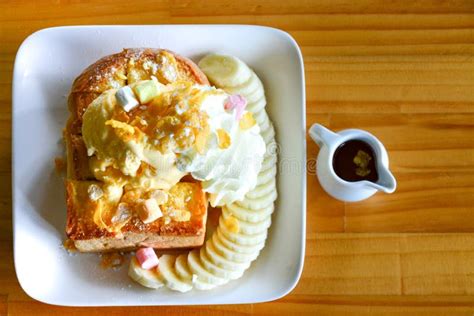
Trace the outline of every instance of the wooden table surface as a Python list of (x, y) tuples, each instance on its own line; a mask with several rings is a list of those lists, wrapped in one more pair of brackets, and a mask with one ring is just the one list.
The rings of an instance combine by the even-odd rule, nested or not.
[[(219, 314), (394, 315), (474, 315), (474, 0), (352, 1), (348, 0), (251, 1), (210, 1), (200, 3), (189, 1), (95, 1), (1, 1), (0, 9), (0, 315), (129, 315), (135, 313), (215, 315)], [(399, 185), (395, 195), (379, 194), (363, 202), (347, 204), (332, 199), (323, 192), (313, 172), (317, 146), (308, 140), (307, 246), (304, 270), (300, 282), (290, 295), (271, 303), (246, 305), (186, 307), (69, 308), (46, 305), (30, 299), (19, 286), (14, 272), (12, 252), (11, 173), (11, 80), (15, 54), (23, 39), (36, 30), (50, 26), (88, 24), (163, 24), (168, 23), (240, 23), (272, 26), (289, 32), (300, 45), (304, 56), (307, 93), (307, 126), (317, 122), (336, 130), (352, 127), (366, 129), (379, 137), (389, 151), (391, 167)]]

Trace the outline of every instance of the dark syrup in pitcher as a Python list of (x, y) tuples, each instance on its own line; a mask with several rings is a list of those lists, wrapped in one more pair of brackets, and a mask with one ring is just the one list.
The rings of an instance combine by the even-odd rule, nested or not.
[(343, 143), (337, 148), (333, 157), (333, 169), (338, 176), (344, 180), (351, 182), (366, 180), (373, 182), (377, 182), (378, 178), (374, 151), (371, 146), (365, 142), (360, 140), (350, 140)]

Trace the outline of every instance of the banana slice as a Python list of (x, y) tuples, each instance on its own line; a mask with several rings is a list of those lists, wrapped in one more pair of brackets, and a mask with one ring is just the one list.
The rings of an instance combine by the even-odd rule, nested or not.
[(266, 151), (264, 155), (264, 159), (262, 163), (261, 169), (259, 173), (262, 173), (276, 166), (278, 162), (277, 154), (279, 150), (277, 147), (279, 145), (273, 144), (267, 144), (266, 149)]
[(243, 274), (244, 270), (227, 270), (220, 267), (216, 265), (209, 259), (207, 254), (206, 253), (204, 248), (201, 248), (200, 253), (201, 262), (202, 262), (207, 271), (216, 276), (219, 277), (230, 280), (234, 280), (240, 278)]
[(215, 248), (212, 242), (206, 242), (205, 249), (205, 251), (209, 259), (216, 265), (222, 268), (223, 269), (234, 271), (243, 271), (247, 269), (250, 265), (250, 262), (245, 262), (241, 263), (228, 260), (223, 257)]
[(238, 86), (230, 87), (225, 87), (224, 89), (227, 93), (232, 94), (239, 94), (245, 97), (253, 93), (258, 90), (262, 90), (263, 92), (263, 86), (260, 80), (252, 70), (251, 74), (250, 79), (242, 84)]
[[(248, 261), (252, 261), (256, 259), (260, 251), (258, 250), (251, 253), (242, 253), (236, 252), (228, 248), (222, 243), (217, 235), (218, 234), (214, 234), (212, 238), (213, 245), (217, 252), (223, 256), (226, 260), (233, 261), (243, 263)], [(202, 259), (202, 255), (201, 253), (201, 257)]]
[(275, 178), (277, 169), (275, 164), (273, 167), (264, 171), (259, 173), (257, 180), (257, 186), (262, 185), (260, 184), (266, 183), (272, 179)]
[(198, 64), (200, 69), (204, 72), (210, 81), (215, 85), (220, 88), (231, 87), (235, 87), (243, 84), (250, 79), (252, 72), (248, 66), (238, 58), (231, 56), (215, 54), (210, 54), (201, 59)]
[(206, 283), (197, 279), (196, 275), (193, 276), (195, 277), (193, 283), (194, 287), (198, 290), (210, 290), (218, 286), (219, 285), (215, 285), (207, 283)]
[(265, 209), (270, 206), (273, 206), (273, 202), (277, 199), (277, 194), (276, 190), (272, 190), (267, 194), (261, 197), (253, 199), (254, 198), (245, 198), (241, 201), (238, 202), (238, 205), (242, 207), (243, 209), (247, 209), (253, 211), (260, 211), (261, 209)]
[(270, 124), (268, 128), (264, 130), (262, 128), (261, 131), (261, 135), (265, 143), (268, 144), (275, 141), (274, 139), (275, 135), (275, 132), (273, 126)]
[(188, 254), (181, 254), (176, 258), (175, 265), (176, 273), (184, 282), (191, 283), (196, 289), (201, 290), (208, 290), (213, 288), (218, 285), (214, 285), (201, 281), (197, 280), (197, 276), (193, 274), (188, 265)]
[(146, 270), (142, 268), (135, 257), (133, 257), (130, 262), (128, 274), (133, 280), (145, 287), (153, 289), (157, 289), (165, 285), (163, 281), (161, 280), (159, 275), (155, 269)]
[(183, 282), (188, 283), (192, 283), (192, 273), (189, 268), (188, 266), (187, 259), (187, 254), (180, 254), (176, 259), (175, 264), (175, 268), (176, 274)]
[[(271, 126), (271, 124), (269, 120), (267, 119), (262, 122), (262, 124), (259, 124), (259, 126), (262, 132), (263, 131), (264, 131), (270, 128)], [(265, 143), (267, 143), (266, 140)]]
[[(207, 271), (203, 266), (200, 258), (199, 251), (195, 249), (188, 254), (188, 264), (194, 275), (196, 275), (195, 281), (198, 281), (203, 283), (207, 283), (211, 285), (221, 285), (227, 283), (228, 281), (227, 279), (221, 278), (214, 275)], [(210, 243), (206, 242), (206, 246)]]
[[(279, 150), (279, 145), (274, 141), (270, 141), (272, 142), (266, 143), (266, 150), (264, 154), (264, 162), (268, 159), (272, 159), (271, 155), (272, 156), (276, 156), (277, 155), (276, 154)], [(267, 161), (268, 165), (266, 163), (265, 168), (260, 171), (261, 172), (265, 171), (272, 167), (277, 165), (277, 158), (275, 157), (274, 163), (272, 165), (271, 163)]]
[(217, 229), (223, 235), (230, 241), (239, 245), (246, 246), (253, 246), (259, 244), (260, 244), (265, 241), (267, 237), (267, 233), (266, 231), (258, 234), (251, 235), (247, 235), (239, 233), (235, 233), (231, 232), (224, 227), (220, 227), (220, 224)]
[(254, 117), (257, 123), (261, 126), (265, 124), (265, 121), (269, 120), (268, 114), (265, 111), (261, 111), (254, 114)]
[(262, 98), (252, 103), (248, 102), (248, 104), (246, 108), (247, 110), (252, 112), (254, 113), (258, 113), (262, 111), (265, 107), (266, 105), (266, 101), (265, 97), (262, 97)]
[(229, 212), (235, 217), (240, 220), (251, 222), (259, 222), (270, 216), (272, 213), (274, 208), (273, 204), (265, 208), (259, 209), (258, 211), (254, 211), (243, 207), (234, 203), (223, 207), (223, 209), (225, 208), (227, 212)]
[(253, 103), (259, 100), (264, 97), (264, 92), (263, 87), (259, 87), (261, 88), (257, 89), (251, 93), (250, 94), (246, 94), (240, 93), (241, 94), (245, 97), (248, 103)]
[(276, 180), (273, 178), (266, 183), (261, 184), (258, 186), (253, 190), (248, 193), (247, 193), (246, 197), (251, 198), (258, 198), (270, 193), (273, 189), (274, 191), (276, 187)]
[[(271, 217), (269, 216), (263, 220), (259, 222), (254, 223), (240, 220), (238, 220), (239, 226), (239, 232), (246, 235), (251, 235), (261, 233), (267, 230), (268, 226), (269, 228), (271, 224)], [(233, 215), (227, 211), (229, 210), (224, 209), (222, 209), (222, 214), (221, 216), (219, 225), (225, 225), (223, 221), (230, 217)]]
[(182, 280), (176, 275), (174, 267), (175, 266), (176, 256), (172, 255), (162, 255), (159, 259), (159, 265), (157, 269), (166, 286), (171, 289), (181, 292), (186, 292), (192, 290), (192, 282), (187, 283)]
[(240, 245), (231, 241), (224, 236), (221, 231), (217, 230), (215, 235), (216, 235), (220, 242), (227, 248), (235, 252), (245, 254), (252, 254), (255, 252), (259, 251), (264, 248), (265, 243), (265, 239), (263, 242), (253, 245), (246, 246), (242, 245)]

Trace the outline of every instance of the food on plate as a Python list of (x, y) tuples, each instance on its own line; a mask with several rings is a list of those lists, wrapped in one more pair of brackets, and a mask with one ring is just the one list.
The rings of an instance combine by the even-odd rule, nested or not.
[[(159, 78), (162, 85), (180, 81), (206, 86), (208, 82), (206, 77), (193, 62), (172, 52), (152, 49), (125, 49), (123, 52), (105, 57), (90, 66), (74, 81), (69, 98), (69, 107), (71, 114), (64, 132), (67, 149), (67, 177), (66, 181), (67, 201), (67, 237), (72, 240), (79, 251), (105, 251), (121, 249), (133, 249), (140, 246), (150, 246), (156, 248), (192, 247), (201, 245), (204, 240), (207, 215), (207, 200), (200, 183), (193, 181), (180, 181), (184, 173), (178, 170), (174, 164), (175, 155), (151, 148), (151, 141), (147, 141), (146, 128), (140, 123), (147, 123), (141, 117), (145, 110), (122, 107), (123, 97), (116, 92), (131, 86), (142, 89), (141, 96), (151, 89), (146, 88), (150, 78)], [(127, 139), (127, 129), (133, 128), (134, 138)]]
[[(108, 251), (122, 249), (138, 250), (130, 262), (129, 276), (141, 285), (151, 288), (167, 287), (183, 293), (194, 288), (203, 290), (213, 288), (240, 277), (264, 247), (277, 193), (275, 180), (277, 156), (271, 149), (274, 145), (274, 129), (265, 111), (266, 100), (262, 83), (255, 73), (242, 61), (235, 57), (214, 54), (206, 56), (197, 64), (168, 50), (146, 49), (127, 49), (120, 53), (105, 57), (87, 68), (74, 82), (69, 100), (71, 115), (64, 132), (67, 148), (67, 235), (79, 251)], [(222, 211), (217, 226), (205, 242), (208, 204)], [(168, 249), (173, 248), (195, 248), (180, 254), (164, 254), (158, 257), (153, 249)]]

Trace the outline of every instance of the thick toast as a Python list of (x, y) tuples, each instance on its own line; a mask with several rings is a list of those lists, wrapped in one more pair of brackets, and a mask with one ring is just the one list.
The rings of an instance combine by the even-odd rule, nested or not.
[[(125, 49), (120, 53), (104, 57), (90, 66), (74, 81), (68, 101), (70, 116), (64, 131), (67, 153), (67, 177), (66, 184), (67, 206), (67, 216), (66, 233), (68, 238), (72, 240), (79, 251), (107, 251), (121, 249), (133, 249), (140, 246), (149, 246), (160, 249), (193, 247), (202, 245), (204, 240), (207, 212), (207, 203), (205, 195), (199, 183), (185, 183), (192, 193), (185, 204), (192, 217), (186, 221), (169, 220), (168, 215), (146, 225), (135, 215), (118, 231), (112, 231), (99, 227), (93, 217), (105, 210), (116, 209), (118, 202), (109, 202), (105, 197), (95, 201), (89, 197), (88, 188), (93, 184), (101, 187), (102, 183), (95, 179), (89, 167), (89, 159), (82, 135), (82, 117), (89, 104), (103, 92), (113, 88), (119, 88), (137, 81), (150, 79), (153, 75), (163, 84), (183, 80), (208, 85), (208, 79), (192, 61), (167, 50), (146, 49)], [(137, 214), (133, 209), (132, 214)]]
[(141, 246), (151, 247), (159, 249), (196, 247), (203, 244), (207, 217), (207, 201), (199, 183), (191, 183), (181, 182), (177, 184), (181, 193), (185, 188), (191, 192), (189, 201), (185, 202), (186, 210), (190, 212), (190, 219), (186, 221), (176, 221), (172, 220), (166, 224), (166, 216), (148, 224), (144, 224), (137, 215), (136, 212), (132, 212), (132, 216), (121, 229), (120, 233), (111, 232), (98, 226), (94, 221), (95, 216), (102, 211), (104, 220), (113, 214), (108, 214), (105, 210), (112, 210), (117, 207), (104, 198), (94, 201), (89, 198), (88, 189), (90, 185), (103, 186), (99, 181), (83, 181), (67, 180), (66, 184), (68, 213), (67, 218), (66, 233), (69, 239), (73, 240), (76, 248), (80, 251), (88, 252), (93, 251), (123, 250), (134, 249)]

